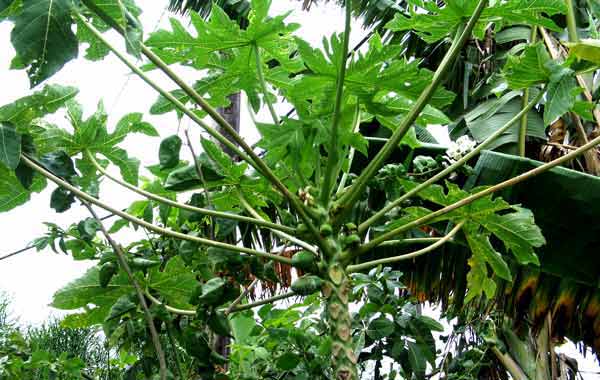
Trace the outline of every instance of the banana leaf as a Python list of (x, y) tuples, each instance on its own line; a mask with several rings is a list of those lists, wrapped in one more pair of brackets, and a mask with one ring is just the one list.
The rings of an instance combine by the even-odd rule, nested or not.
[[(597, 219), (600, 214), (600, 178), (562, 167), (558, 167), (508, 189), (499, 195), (511, 203), (519, 203), (531, 210), (547, 241), (546, 245), (537, 250), (541, 265), (541, 270), (561, 278), (569, 278), (576, 282), (589, 286), (598, 287), (600, 275), (600, 257), (597, 253), (600, 242), (600, 224)], [(476, 165), (474, 174), (466, 184), (470, 187), (495, 184), (513, 177), (543, 164), (539, 161), (490, 151), (483, 151)]]

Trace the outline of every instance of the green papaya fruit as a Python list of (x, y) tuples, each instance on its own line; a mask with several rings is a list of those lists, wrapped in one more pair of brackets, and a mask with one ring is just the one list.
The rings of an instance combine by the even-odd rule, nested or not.
[(292, 266), (304, 270), (302, 271), (313, 272), (316, 268), (316, 258), (314, 254), (308, 251), (303, 250), (296, 253), (292, 258)]
[(110, 282), (113, 276), (117, 273), (118, 269), (118, 267), (116, 263), (112, 262), (108, 262), (103, 264), (100, 268), (99, 275), (99, 281), (100, 285), (102, 288), (106, 288)]
[(306, 275), (301, 277), (296, 280), (291, 284), (291, 288), (296, 294), (303, 295), (309, 295), (321, 289), (323, 284), (323, 280), (317, 276), (313, 275)]

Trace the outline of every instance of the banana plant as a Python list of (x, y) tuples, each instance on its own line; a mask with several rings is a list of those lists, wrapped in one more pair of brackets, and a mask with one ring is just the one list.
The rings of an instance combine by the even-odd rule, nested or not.
[[(585, 154), (600, 142), (597, 136), (559, 157), (497, 184), (467, 190), (455, 179), (480, 152), (494, 144), (533, 110), (542, 110), (547, 123), (571, 111), (576, 103), (576, 59), (557, 63), (536, 44), (528, 44), (521, 54), (507, 60), (502, 72), (506, 87), (526, 95), (522, 107), (476, 144), (463, 144), (436, 170), (430, 171), (430, 161), (401, 155), (400, 150), (420, 148), (416, 129), (451, 122), (445, 113), (457, 95), (444, 87), (449, 73), (468, 41), (484, 38), (487, 30), (521, 24), (560, 31), (553, 19), (570, 12), (562, 1), (511, 0), (488, 5), (487, 0), (446, 2), (443, 7), (431, 2), (413, 2), (409, 14), (397, 14), (385, 27), (393, 32), (415, 34), (425, 42), (446, 41), (443, 59), (430, 71), (400, 43), (372, 35), (364, 52), (348, 55), (354, 3), (344, 1), (344, 32), (324, 39), (324, 49), (316, 49), (294, 33), (299, 26), (286, 23), (286, 15), (269, 15), (270, 0), (251, 0), (247, 28), (242, 28), (216, 5), (207, 20), (192, 12), (189, 28), (172, 18), (170, 30), (158, 30), (145, 38), (138, 16), (142, 10), (131, 1), (22, 0), (0, 2), (0, 16), (14, 24), (10, 39), (16, 52), (13, 68), (27, 70), (32, 88), (39, 86), (85, 49), (85, 58), (99, 61), (111, 53), (159, 95), (149, 114), (177, 113), (211, 137), (195, 141), (172, 135), (159, 143), (158, 165), (149, 166), (150, 179), (140, 179), (140, 161), (130, 155), (121, 143), (133, 132), (155, 137), (160, 133), (138, 113), (130, 113), (109, 129), (103, 103), (87, 118), (76, 99), (77, 88), (46, 84), (31, 95), (0, 108), (0, 211), (10, 211), (53, 182), (50, 206), (61, 213), (78, 201), (90, 212), (90, 217), (66, 229), (51, 224), (48, 236), (36, 240), (34, 245), (68, 252), (78, 259), (97, 259), (98, 265), (54, 295), (53, 307), (66, 310), (84, 309), (64, 322), (73, 326), (102, 324), (108, 336), (122, 347), (142, 346), (158, 358), (144, 357), (139, 367), (162, 380), (174, 372), (184, 379), (189, 368), (180, 362), (177, 348), (169, 361), (164, 348), (180, 347), (205, 377), (226, 376), (225, 359), (214, 351), (205, 330), (229, 335), (234, 314), (297, 295), (321, 305), (327, 340), (319, 354), (327, 359), (326, 375), (337, 380), (358, 380), (358, 365), (364, 344), (354, 332), (350, 303), (363, 273), (438, 252), (441, 247), (455, 244), (469, 248), (466, 302), (496, 294), (498, 280), (513, 281), (507, 254), (519, 264), (540, 265), (534, 250), (546, 242), (530, 211), (507, 202), (494, 194)], [(252, 147), (215, 109), (227, 105), (227, 96), (242, 91), (248, 97), (251, 113), (266, 107), (272, 121), (253, 123), (262, 139)], [(396, 325), (411, 330), (403, 315), (417, 316), (412, 311), (382, 306), (376, 323), (369, 323), (370, 339), (381, 342), (391, 337)], [(103, 178), (139, 195), (141, 199), (123, 211), (100, 195)], [(247, 304), (247, 290), (257, 283), (290, 285), (292, 291)], [(410, 339), (395, 350), (408, 353), (413, 374), (425, 377), (424, 350)], [(390, 129), (383, 145), (373, 146), (362, 126), (370, 121)], [(124, 227), (144, 230), (150, 237), (124, 246), (112, 235)], [(57, 126), (43, 119), (62, 108), (67, 114), (67, 126)], [(176, 72), (179, 65), (195, 71), (200, 79), (190, 85)], [(100, 208), (120, 218), (112, 227), (106, 227), (94, 208)], [(281, 116), (276, 106), (281, 100), (295, 106), (297, 117)], [(148, 76), (149, 69), (164, 75), (175, 88), (168, 90)], [(123, 36), (125, 49), (118, 48), (104, 36), (109, 29)], [(184, 144), (192, 151), (192, 163), (182, 161), (179, 155)], [(293, 267), (296, 280), (281, 279)], [(365, 165), (356, 165), (358, 155), (368, 158)], [(193, 147), (199, 143), (203, 152), (197, 156)], [(394, 281), (378, 279), (385, 286)]]

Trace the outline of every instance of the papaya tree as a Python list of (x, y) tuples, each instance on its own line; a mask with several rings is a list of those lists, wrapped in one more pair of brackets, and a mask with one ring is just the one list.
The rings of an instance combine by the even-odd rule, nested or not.
[[(425, 378), (428, 364), (437, 367), (432, 332), (441, 328), (437, 322), (421, 315), (412, 300), (419, 295), (405, 290), (395, 266), (454, 247), (469, 252), (463, 303), (495, 298), (501, 283), (513, 281), (512, 265), (540, 265), (536, 252), (546, 241), (531, 211), (496, 194), (584, 156), (587, 168), (593, 168), (600, 136), (582, 132), (580, 144), (544, 163), (536, 162), (526, 171), (486, 186), (469, 186), (466, 179), (474, 172), (470, 165), (481, 152), (513, 141), (524, 156), (526, 141), (546, 138), (528, 122), (541, 117), (545, 126), (565, 117), (594, 119), (594, 98), (580, 99), (579, 75), (596, 70), (598, 49), (596, 41), (571, 39), (570, 55), (561, 61), (536, 42), (532, 31), (559, 32), (565, 17), (572, 33), (573, 6), (561, 1), (512, 0), (500, 1), (412, 1), (385, 24), (386, 38), (374, 32), (364, 49), (350, 53), (353, 1), (344, 1), (345, 32), (326, 37), (318, 50), (295, 34), (298, 25), (285, 23), (287, 15), (269, 15), (270, 0), (251, 0), (244, 28), (215, 4), (206, 20), (191, 11), (189, 27), (172, 18), (170, 28), (145, 35), (138, 17), (142, 10), (131, 0), (26, 0), (0, 2), (1, 19), (12, 22), (13, 68), (27, 70), (34, 93), (0, 108), (0, 211), (11, 211), (53, 183), (50, 207), (61, 213), (79, 202), (91, 216), (66, 228), (49, 223), (49, 234), (34, 241), (35, 247), (66, 251), (78, 260), (97, 260), (97, 265), (54, 295), (53, 307), (75, 311), (62, 324), (73, 327), (101, 325), (112, 345), (141, 355), (127, 370), (127, 376), (151, 378), (321, 378), (357, 380), (363, 361), (376, 359), (375, 378), (382, 378), (382, 356), (399, 363), (402, 377)], [(207, 136), (195, 141), (188, 134), (169, 136), (159, 143), (158, 165), (147, 167), (148, 175), (140, 175), (140, 161), (129, 154), (123, 142), (129, 134), (160, 135), (141, 113), (130, 113), (110, 128), (102, 104), (86, 119), (75, 88), (43, 83), (85, 48), (85, 58), (99, 61), (112, 54), (159, 95), (149, 114), (175, 113), (196, 125)], [(453, 77), (458, 59), (492, 34), (516, 26), (527, 27), (532, 36), (507, 51), (498, 68), (480, 65), (482, 83), (475, 89)], [(271, 121), (253, 123), (262, 139), (251, 146), (215, 108), (228, 106), (228, 96), (242, 91), (248, 99), (250, 112), (268, 109)], [(472, 138), (462, 136), (446, 151), (430, 142), (427, 125), (448, 124), (471, 104), (497, 99), (496, 103), (472, 110), (469, 120)], [(102, 196), (102, 181), (111, 181), (142, 198), (123, 211)], [(213, 335), (233, 336), (231, 362), (214, 349)], [(123, 246), (113, 235), (123, 228), (143, 231), (146, 237)], [(297, 307), (281, 310), (269, 304), (292, 296), (302, 299)], [(148, 76), (150, 69), (163, 74), (176, 88), (167, 90)], [(199, 79), (190, 85), (177, 72), (181, 66), (194, 71)], [(123, 37), (124, 48), (116, 47), (104, 34), (111, 29)], [(65, 125), (54, 125), (46, 117), (60, 110), (67, 115)], [(119, 219), (109, 228), (95, 210), (102, 209)], [(293, 105), (295, 114), (281, 115), (276, 106), (284, 102)], [(493, 121), (488, 120), (516, 98), (520, 103)], [(256, 286), (272, 296), (250, 303)], [(183, 146), (192, 152), (192, 163), (180, 159)], [(259, 307), (260, 325), (249, 310)], [(485, 133), (476, 134), (472, 125), (476, 120)], [(363, 304), (358, 313), (350, 313), (353, 303)], [(465, 135), (457, 122), (453, 134)], [(505, 359), (506, 370), (515, 372)]]

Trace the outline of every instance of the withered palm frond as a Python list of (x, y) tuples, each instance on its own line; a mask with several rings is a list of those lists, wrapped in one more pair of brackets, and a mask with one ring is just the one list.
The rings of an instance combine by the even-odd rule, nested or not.
[[(204, 17), (209, 16), (212, 5), (215, 4), (223, 8), (228, 15), (233, 19), (242, 20), (246, 17), (250, 8), (250, 0), (170, 0), (169, 9), (174, 12), (185, 13), (191, 10), (197, 12)], [(390, 19), (396, 11), (401, 10), (405, 4), (405, 0), (353, 0), (353, 8), (355, 16), (363, 18), (363, 22), (366, 27), (378, 25)], [(303, 2), (303, 8), (308, 9), (314, 4), (321, 2), (326, 2), (331, 0), (297, 0)], [(339, 3), (343, 3), (343, 0), (334, 0)]]

